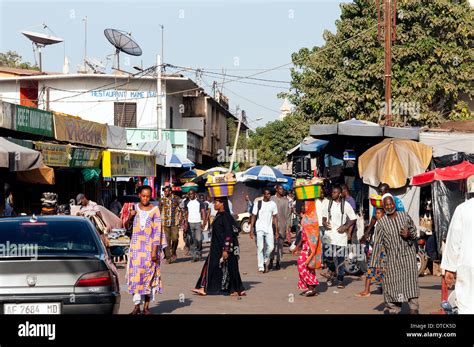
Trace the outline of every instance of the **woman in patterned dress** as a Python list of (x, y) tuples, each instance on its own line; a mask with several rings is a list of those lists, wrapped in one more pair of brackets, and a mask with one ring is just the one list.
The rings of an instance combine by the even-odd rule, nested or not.
[(315, 288), (319, 283), (314, 270), (321, 267), (322, 251), (322, 246), (319, 231), (318, 219), (316, 213), (315, 201), (307, 201), (301, 205), (301, 217), (302, 237), (300, 242), (294, 252), (295, 253), (302, 246), (301, 252), (297, 262), (299, 275), (298, 288), (304, 291), (300, 294), (307, 297), (319, 295)]
[(161, 231), (161, 221), (159, 208), (150, 204), (152, 188), (148, 186), (142, 186), (139, 191), (140, 203), (135, 205), (135, 209), (131, 211), (127, 224), (133, 223), (133, 232), (130, 245), (129, 258), (127, 269), (127, 281), (129, 293), (133, 295), (133, 301), (135, 307), (131, 314), (142, 314), (140, 305), (144, 304), (143, 314), (147, 315), (150, 314), (149, 308), (150, 300), (155, 300), (155, 293), (162, 293), (160, 264), (164, 257), (163, 251), (167, 246), (166, 239)]

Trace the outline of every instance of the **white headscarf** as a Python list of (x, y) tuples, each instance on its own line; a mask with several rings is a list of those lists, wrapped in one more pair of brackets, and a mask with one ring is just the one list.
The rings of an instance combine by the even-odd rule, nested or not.
[(392, 194), (388, 193), (384, 194), (382, 197), (382, 201), (389, 197), (393, 199), (391, 200), (394, 200), (394, 198)]

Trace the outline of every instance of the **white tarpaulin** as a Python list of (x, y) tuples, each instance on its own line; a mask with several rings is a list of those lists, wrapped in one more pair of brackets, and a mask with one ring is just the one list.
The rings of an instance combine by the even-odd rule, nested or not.
[(474, 133), (445, 132), (421, 132), (420, 135), (420, 142), (432, 147), (433, 149), (433, 157), (441, 157), (441, 156), (454, 154), (460, 152), (468, 153), (470, 154), (474, 153)]
[(126, 128), (119, 127), (110, 125), (107, 125), (107, 148), (116, 149), (127, 149), (127, 135)]

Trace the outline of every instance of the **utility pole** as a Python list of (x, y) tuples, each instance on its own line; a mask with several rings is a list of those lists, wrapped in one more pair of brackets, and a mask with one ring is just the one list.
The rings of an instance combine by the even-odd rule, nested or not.
[(158, 140), (161, 141), (162, 139), (161, 129), (162, 111), (163, 110), (162, 105), (162, 68), (161, 59), (160, 55), (157, 55), (157, 124)]
[(161, 29), (161, 58), (164, 63), (164, 26), (161, 24), (159, 24), (159, 25)]
[(85, 16), (83, 20), (85, 25), (85, 29), (84, 52), (84, 70), (86, 70), (87, 51), (87, 16)]
[[(392, 125), (392, 107), (391, 74), (392, 70), (391, 57), (392, 41), (395, 41), (396, 37), (396, 0), (383, 0), (384, 13), (383, 17), (385, 49), (384, 47), (385, 59), (384, 77), (385, 83), (385, 123), (388, 127)], [(382, 25), (380, 11), (381, 11), (380, 4), (380, 0), (376, 0), (376, 3), (378, 15), (378, 37), (380, 41), (380, 30)]]
[(236, 111), (236, 115), (238, 118), (238, 124), (234, 142), (231, 160), (229, 168), (229, 172), (232, 172), (234, 162), (236, 153), (238, 140), (242, 121), (242, 115), (240, 109), (240, 108), (237, 104)]

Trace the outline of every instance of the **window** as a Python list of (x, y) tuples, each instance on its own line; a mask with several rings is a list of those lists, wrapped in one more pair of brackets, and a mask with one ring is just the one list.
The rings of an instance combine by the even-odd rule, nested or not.
[(136, 103), (114, 102), (114, 125), (116, 126), (128, 128), (137, 128), (137, 107)]

